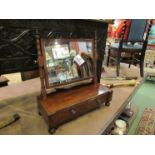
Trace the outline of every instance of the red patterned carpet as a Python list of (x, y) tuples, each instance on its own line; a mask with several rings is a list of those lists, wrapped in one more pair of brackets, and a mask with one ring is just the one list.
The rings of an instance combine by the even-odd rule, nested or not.
[(137, 135), (155, 135), (155, 109), (150, 108), (146, 108), (144, 111), (141, 119), (135, 133)]

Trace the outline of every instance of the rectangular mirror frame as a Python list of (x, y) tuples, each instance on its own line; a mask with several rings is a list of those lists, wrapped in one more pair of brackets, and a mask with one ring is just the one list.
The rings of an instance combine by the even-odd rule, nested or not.
[[(83, 81), (88, 79), (92, 79), (93, 83), (96, 83), (96, 79), (97, 81), (96, 76), (96, 54), (95, 43), (94, 39), (63, 39), (65, 38), (61, 39), (52, 39), (46, 38), (42, 38), (40, 39), (41, 47), (42, 58), (43, 60), (44, 74), (45, 78), (44, 76), (45, 84), (47, 89), (50, 88), (55, 88), (61, 86), (63, 86), (73, 83), (80, 81)], [(50, 85), (48, 79), (48, 70), (46, 60), (44, 45), (45, 42), (50, 42), (50, 41), (52, 42), (57, 40), (60, 41), (72, 42), (70, 41), (88, 41), (92, 42), (93, 62), (94, 66), (93, 67), (93, 75), (89, 77), (74, 80), (70, 80), (72, 81), (56, 84)]]

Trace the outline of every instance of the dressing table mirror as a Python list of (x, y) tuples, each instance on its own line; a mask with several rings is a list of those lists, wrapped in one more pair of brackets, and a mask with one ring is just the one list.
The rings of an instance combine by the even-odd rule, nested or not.
[(103, 105), (109, 106), (112, 98), (112, 90), (105, 87), (99, 83), (96, 82), (96, 61), (95, 54), (96, 56), (95, 41), (92, 39), (52, 39), (42, 38), (37, 40), (39, 69), (40, 73), (41, 85), (41, 94), (37, 97), (38, 102), (38, 106), (39, 112), (43, 117), (47, 123), (49, 128), (49, 133), (54, 133), (57, 127), (66, 122), (73, 120), (78, 117), (100, 107), (105, 106)]
[(49, 88), (55, 88), (58, 86), (67, 85), (71, 83), (75, 83), (75, 82), (84, 80), (88, 79), (92, 79), (92, 82), (95, 82), (96, 78), (95, 71), (95, 56), (93, 40), (91, 39), (50, 39), (52, 40), (46, 39), (41, 39), (41, 48), (43, 52), (43, 56), (45, 69), (45, 79), (46, 87)]

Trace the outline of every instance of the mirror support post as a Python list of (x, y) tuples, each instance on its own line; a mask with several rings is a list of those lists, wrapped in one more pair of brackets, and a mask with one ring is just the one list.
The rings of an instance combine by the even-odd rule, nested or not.
[(39, 33), (37, 28), (36, 31), (36, 40), (38, 55), (38, 57), (39, 71), (41, 83), (41, 95), (43, 99), (43, 100), (47, 98), (46, 90), (44, 82), (44, 76), (45, 78), (44, 73), (43, 68), (44, 70), (43, 66), (44, 67), (42, 59), (42, 54), (41, 47), (39, 46), (41, 46), (40, 42), (40, 38)]

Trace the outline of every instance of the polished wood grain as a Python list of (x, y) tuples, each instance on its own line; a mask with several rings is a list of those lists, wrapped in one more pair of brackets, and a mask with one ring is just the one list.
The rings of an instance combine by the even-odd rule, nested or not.
[(100, 84), (89, 84), (91, 85), (82, 86), (66, 90), (62, 90), (58, 92), (51, 94), (47, 95), (47, 98), (43, 100), (39, 96), (38, 101), (38, 107), (40, 112), (43, 116), (49, 127), (49, 128), (53, 128), (58, 126), (59, 125), (74, 119), (86, 113), (102, 106), (103, 105), (107, 105), (107, 106), (111, 105), (109, 104), (112, 98), (112, 90), (109, 89)]
[(48, 95), (46, 100), (42, 102), (42, 106), (46, 109), (47, 109), (47, 113), (50, 114), (55, 113), (57, 111), (63, 109), (61, 108), (66, 108), (74, 105), (78, 103), (84, 102), (84, 101), (95, 98), (103, 94), (108, 93), (111, 91), (105, 87), (99, 84), (93, 85), (91, 83), (91, 85), (73, 88), (74, 89), (63, 90), (58, 93), (59, 92), (53, 93), (55, 94), (50, 94)]

